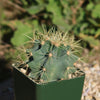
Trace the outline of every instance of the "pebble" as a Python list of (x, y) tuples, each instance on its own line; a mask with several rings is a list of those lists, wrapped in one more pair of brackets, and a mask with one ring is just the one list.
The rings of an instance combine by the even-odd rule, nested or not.
[(79, 64), (77, 64), (77, 67), (81, 69), (81, 70), (85, 72), (86, 76), (85, 75), (85, 80), (84, 85), (83, 92), (81, 100), (100, 100), (100, 66), (97, 62), (95, 63), (90, 65), (90, 64), (83, 63)]
[(25, 74), (26, 72), (26, 70), (22, 68), (21, 67), (20, 71)]

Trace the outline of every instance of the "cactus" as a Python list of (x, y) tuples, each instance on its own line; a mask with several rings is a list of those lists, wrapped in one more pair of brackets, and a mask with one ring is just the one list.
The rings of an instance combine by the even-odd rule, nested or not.
[(26, 68), (26, 73), (28, 76), (30, 78), (39, 83), (44, 83), (54, 81), (68, 79), (71, 77), (74, 77), (76, 72), (77, 72), (77, 68), (75, 67), (76, 63), (79, 59), (74, 53), (75, 52), (76, 52), (77, 48), (79, 48), (79, 43), (74, 41), (74, 37), (71, 36), (66, 33), (61, 32), (54, 29), (52, 29), (48, 31), (44, 30), (44, 33), (34, 33), (34, 34), (33, 38), (29, 37), (32, 41), (33, 47), (30, 48), (26, 50), (26, 53), (29, 59), (22, 64), (20, 64), (19, 68)]

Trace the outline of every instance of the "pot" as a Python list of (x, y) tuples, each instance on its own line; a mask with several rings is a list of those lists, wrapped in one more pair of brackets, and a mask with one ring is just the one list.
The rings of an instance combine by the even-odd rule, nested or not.
[(67, 80), (55, 81), (46, 83), (38, 84), (32, 80), (30, 79), (25, 75), (21, 72), (20, 71), (18, 68), (14, 68), (14, 84), (15, 96), (16, 100), (81, 100), (81, 98), (83, 87), (85, 75), (84, 73), (82, 76)]

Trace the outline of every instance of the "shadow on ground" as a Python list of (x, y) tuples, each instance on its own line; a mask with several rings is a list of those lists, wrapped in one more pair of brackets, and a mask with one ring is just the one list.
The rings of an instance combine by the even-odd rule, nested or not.
[(13, 71), (11, 67), (7, 67), (10, 66), (7, 64), (10, 64), (8, 60), (7, 62), (4, 58), (1, 58), (0, 61), (0, 100), (14, 100), (14, 96), (13, 83), (13, 74), (12, 73)]

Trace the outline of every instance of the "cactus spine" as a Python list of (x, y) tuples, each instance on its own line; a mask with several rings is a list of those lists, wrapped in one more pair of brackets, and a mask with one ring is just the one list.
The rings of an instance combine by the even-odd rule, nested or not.
[(75, 42), (73, 37), (69, 36), (67, 33), (63, 33), (59, 31), (55, 31), (54, 29), (52, 30), (46, 31), (43, 33), (38, 33), (35, 35), (34, 33), (34, 38), (32, 38), (33, 47), (26, 50), (26, 54), (29, 56), (27, 61), (22, 65), (18, 66), (21, 68), (23, 68), (23, 66), (27, 66), (30, 70), (30, 72), (28, 76), (37, 82), (42, 83), (44, 83), (52, 81), (68, 79), (73, 76), (77, 71), (76, 67), (75, 69), (76, 60), (77, 62), (79, 58), (75, 55), (74, 56), (75, 49), (79, 47), (78, 42)]

